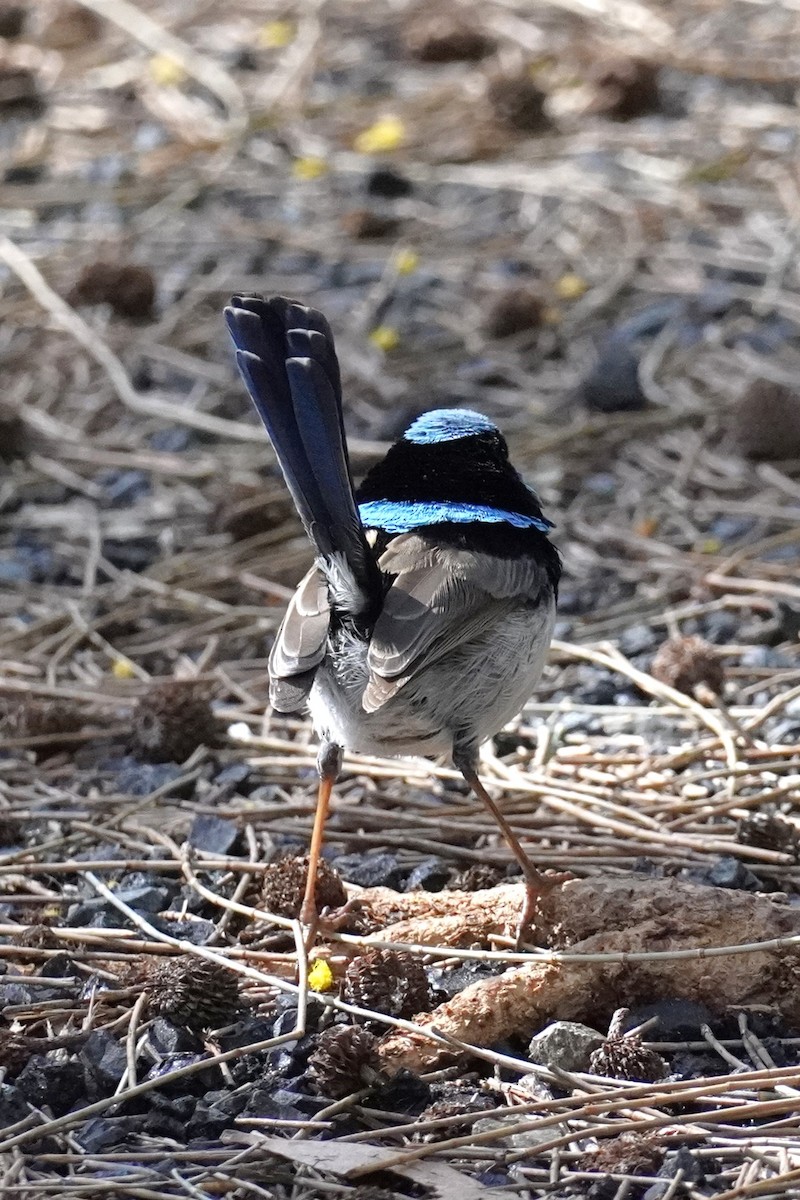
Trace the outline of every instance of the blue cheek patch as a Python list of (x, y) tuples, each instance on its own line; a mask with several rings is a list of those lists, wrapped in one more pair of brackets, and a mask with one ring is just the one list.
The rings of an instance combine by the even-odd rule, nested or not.
[(545, 533), (554, 526), (547, 518), (527, 516), (488, 506), (454, 502), (377, 500), (360, 503), (359, 510), (361, 520), (367, 528), (376, 528), (395, 534), (409, 532), (417, 528), (445, 522), (463, 524), (474, 522), (491, 523), (506, 523), (520, 529), (533, 528)]

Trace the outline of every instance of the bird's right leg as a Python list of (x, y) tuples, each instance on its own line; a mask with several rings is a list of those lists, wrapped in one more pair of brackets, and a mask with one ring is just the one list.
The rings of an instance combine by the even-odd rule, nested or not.
[(309, 863), (304, 896), (299, 916), (300, 921), (306, 931), (305, 942), (307, 950), (313, 944), (318, 922), (318, 913), (316, 901), (316, 884), (325, 826), (333, 787), (340, 773), (342, 761), (342, 749), (337, 743), (325, 742), (320, 745), (317, 760), (317, 768), (319, 776), (319, 788), (309, 853)]

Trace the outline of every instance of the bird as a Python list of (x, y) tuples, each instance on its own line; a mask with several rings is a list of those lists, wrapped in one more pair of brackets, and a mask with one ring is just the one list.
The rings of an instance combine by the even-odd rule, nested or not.
[(418, 415), (355, 489), (350, 468), (344, 424), (340, 370), (330, 324), (320, 311), (281, 296), (235, 295), (224, 311), (241, 376), (267, 432), (316, 559), (291, 598), (269, 657), (270, 704), (285, 714), (308, 708), (319, 743), (317, 762), (319, 784), (304, 899), (298, 916), (312, 943), (317, 925), (316, 878), (332, 791), (346, 751), (382, 756), (447, 756), (494, 818), (521, 869), (526, 887), (518, 939), (529, 923), (539, 899), (554, 883), (536, 868), (478, 775), (479, 749), (522, 709), (540, 679), (554, 627), (561, 562), (538, 498), (509, 461), (508, 444), (495, 424), (477, 411), (441, 407)]

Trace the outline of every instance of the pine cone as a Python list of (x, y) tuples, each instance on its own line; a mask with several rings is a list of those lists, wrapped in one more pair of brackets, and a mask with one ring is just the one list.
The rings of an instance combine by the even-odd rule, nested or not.
[[(264, 874), (261, 894), (260, 907), (271, 913), (293, 919), (298, 917), (305, 891), (309, 862), (309, 856), (282, 858), (269, 865)], [(316, 886), (316, 903), (318, 912), (341, 907), (347, 900), (347, 894), (337, 871), (325, 859), (319, 861)]]
[(541, 133), (550, 128), (550, 122), (544, 110), (546, 96), (533, 82), (526, 73), (516, 76), (499, 76), (490, 83), (488, 90), (488, 99), (495, 118), (499, 123), (515, 131), (525, 133)]
[(360, 1026), (335, 1025), (320, 1034), (316, 1048), (309, 1057), (309, 1073), (313, 1086), (318, 1093), (332, 1099), (339, 1099), (361, 1089), (367, 1081), (365, 1072), (377, 1070), (376, 1038), (371, 1032)]
[(732, 413), (732, 425), (736, 442), (741, 453), (751, 460), (774, 460), (791, 459), (800, 456), (800, 393), (787, 385), (760, 378), (753, 381)]
[(625, 121), (660, 110), (661, 102), (658, 85), (659, 79), (659, 69), (657, 64), (640, 58), (622, 58), (597, 63), (591, 74), (596, 91), (589, 111), (602, 114), (618, 121)]
[(379, 949), (373, 949), (355, 958), (349, 963), (345, 973), (343, 999), (353, 1005), (397, 1018), (409, 1019), (419, 1013), (429, 1011), (431, 1002), (429, 985), (426, 973), (418, 959), (408, 952)]
[(696, 635), (674, 637), (661, 645), (652, 662), (651, 673), (655, 679), (687, 695), (693, 695), (698, 685), (703, 685), (716, 695), (721, 694), (724, 680), (724, 671), (722, 663), (712, 646), (702, 638)]
[(156, 292), (155, 281), (150, 269), (133, 264), (115, 263), (98, 261), (84, 267), (69, 296), (70, 303), (92, 305), (102, 303), (108, 303), (116, 315), (133, 319), (147, 319), (152, 318)]
[(542, 324), (544, 308), (543, 300), (534, 289), (521, 286), (506, 288), (491, 300), (484, 323), (485, 332), (490, 337), (500, 339), (537, 328)]
[(644, 1082), (655, 1082), (663, 1078), (667, 1072), (667, 1064), (658, 1053), (644, 1046), (640, 1037), (636, 1034), (628, 1036), (611, 1036), (596, 1050), (590, 1055), (590, 1070), (594, 1073), (605, 1077)]
[(794, 852), (798, 847), (798, 831), (791, 822), (778, 815), (764, 812), (753, 812), (742, 818), (737, 824), (736, 837), (741, 844), (780, 851)]
[(216, 1028), (229, 1022), (239, 1009), (239, 981), (236, 973), (216, 963), (194, 955), (184, 955), (170, 959), (158, 959), (148, 964), (142, 982), (143, 989), (147, 994), (151, 1011), (167, 1018), (176, 1024), (195, 1030)]
[(210, 705), (207, 689), (193, 680), (171, 680), (152, 686), (137, 702), (133, 715), (133, 730), (135, 751), (148, 761), (184, 763), (199, 746), (214, 746), (217, 739), (217, 728)]

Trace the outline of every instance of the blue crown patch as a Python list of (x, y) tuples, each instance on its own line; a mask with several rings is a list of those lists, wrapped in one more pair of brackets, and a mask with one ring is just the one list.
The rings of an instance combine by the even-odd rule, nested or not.
[(405, 440), (418, 444), (427, 444), (440, 443), (490, 432), (497, 432), (496, 426), (483, 415), (474, 411), (463, 409), (439, 409), (422, 414), (412, 423), (403, 435)]

